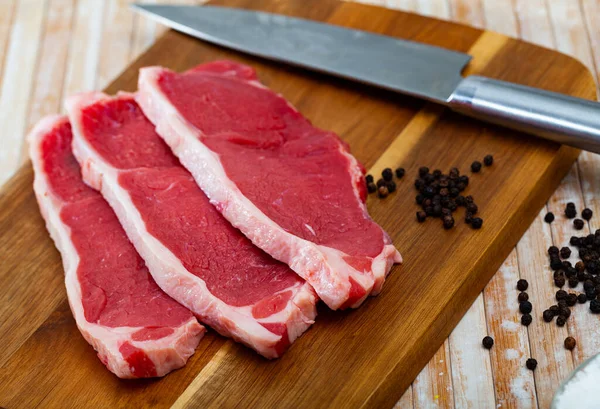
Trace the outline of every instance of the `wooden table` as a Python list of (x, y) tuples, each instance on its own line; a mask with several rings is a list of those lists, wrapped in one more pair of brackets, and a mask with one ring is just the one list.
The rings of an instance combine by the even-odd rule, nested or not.
[[(567, 201), (574, 201), (579, 209), (587, 206), (598, 212), (584, 232), (600, 228), (600, 195), (592, 194), (600, 188), (600, 156), (584, 153), (509, 257), (451, 335), (399, 401), (398, 408), (446, 408), (548, 407), (557, 386), (578, 363), (600, 351), (600, 327), (598, 317), (590, 315), (586, 308), (574, 308), (574, 318), (563, 328), (544, 324), (538, 317), (530, 327), (520, 326), (515, 287), (517, 279), (524, 278), (530, 282), (529, 294), (539, 309), (552, 302), (554, 291), (547, 265), (546, 250), (551, 244), (566, 245), (573, 229), (558, 216), (559, 222), (549, 225), (541, 220), (548, 210), (561, 214)], [(42, 116), (60, 111), (63, 96), (79, 91), (102, 88), (162, 32), (163, 28), (132, 14), (125, 0), (0, 0), (0, 184), (4, 183), (26, 158), (25, 133)], [(369, 3), (410, 11), (497, 31), (573, 55), (586, 64), (596, 76), (600, 56), (600, 34), (596, 29), (600, 22), (600, 2), (593, 0), (370, 0)], [(578, 339), (578, 347), (571, 353), (561, 345), (568, 334)], [(495, 338), (497, 345), (490, 351), (481, 348), (481, 338), (488, 334)], [(525, 368), (524, 361), (531, 356), (538, 360), (538, 369), (533, 373)]]

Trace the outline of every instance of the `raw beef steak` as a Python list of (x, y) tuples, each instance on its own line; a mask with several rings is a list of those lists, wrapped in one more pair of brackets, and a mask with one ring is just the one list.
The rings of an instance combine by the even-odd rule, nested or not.
[(252, 68), (234, 62), (222, 61), (201, 65), (181, 75), (160, 67), (143, 68), (140, 72), (138, 102), (146, 115), (155, 125), (158, 132), (220, 212), (258, 246), (275, 258), (284, 262), (313, 286), (319, 296), (332, 309), (359, 306), (369, 294), (378, 294), (393, 263), (402, 260), (388, 236), (369, 216), (364, 203), (366, 196), (363, 168), (349, 152), (348, 146), (336, 135), (316, 128), (284, 99), (260, 84)]
[(161, 376), (184, 365), (203, 336), (204, 329), (188, 310), (161, 291), (150, 275), (143, 261), (127, 238), (114, 213), (101, 196), (83, 183), (78, 165), (71, 152), (71, 128), (67, 118), (55, 116), (43, 119), (29, 135), (30, 153), (35, 173), (34, 190), (48, 230), (62, 256), (68, 300), (77, 325), (84, 337), (96, 350), (100, 359), (113, 373), (122, 378), (132, 378)]
[(97, 92), (69, 98), (67, 105), (75, 136), (73, 146), (75, 155), (82, 166), (84, 180), (102, 193), (114, 210), (130, 239), (146, 262), (156, 282), (165, 292), (190, 309), (204, 322), (223, 334), (249, 346), (268, 358), (276, 358), (314, 322), (317, 298), (312, 288), (285, 265), (273, 259), (255, 246), (220, 215), (155, 131), (131, 95), (122, 94), (114, 99)]

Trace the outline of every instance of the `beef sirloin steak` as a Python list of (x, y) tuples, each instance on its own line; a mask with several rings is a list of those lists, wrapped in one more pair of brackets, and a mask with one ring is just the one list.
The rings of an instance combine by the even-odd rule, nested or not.
[(66, 103), (74, 132), (73, 150), (82, 167), (84, 180), (93, 187), (99, 190), (113, 208), (130, 239), (144, 259), (155, 280), (163, 290), (195, 313), (201, 320), (221, 333), (253, 348), (265, 357), (272, 358), (280, 356), (290, 344), (312, 324), (316, 313), (317, 298), (312, 288), (284, 264), (275, 260), (255, 246), (219, 214), (154, 129), (131, 95), (122, 94), (114, 99), (98, 92), (71, 97)]
[(62, 256), (68, 300), (77, 325), (83, 336), (96, 350), (100, 359), (113, 373), (122, 378), (133, 378), (161, 376), (184, 365), (195, 349), (205, 330), (187, 309), (165, 294), (152, 279), (143, 261), (127, 238), (114, 213), (101, 195), (83, 183), (78, 165), (71, 152), (71, 127), (66, 117), (53, 116), (42, 119), (29, 135), (30, 154), (35, 174), (34, 190), (48, 230)]
[(331, 309), (357, 307), (369, 294), (378, 294), (393, 262), (401, 262), (401, 257), (388, 236), (369, 216), (364, 202), (366, 197), (364, 169), (350, 153), (347, 145), (336, 135), (316, 128), (285, 100), (259, 83), (253, 68), (233, 62), (221, 61), (202, 65), (180, 75), (160, 67), (143, 68), (140, 72), (138, 102), (159, 133), (221, 213), (257, 245), (275, 258), (284, 262), (313, 286), (319, 296)]

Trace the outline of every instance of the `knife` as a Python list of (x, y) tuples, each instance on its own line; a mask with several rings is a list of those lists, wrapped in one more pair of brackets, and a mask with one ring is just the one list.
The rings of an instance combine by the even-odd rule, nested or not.
[(441, 104), (459, 113), (585, 150), (600, 153), (600, 103), (525, 86), (475, 75), (464, 77), (460, 74), (472, 57), (466, 54), (424, 44), (308, 20), (269, 13), (214, 6), (174, 6), (133, 4), (133, 9), (174, 29), (211, 43), (261, 57), (286, 63), (395, 91)]

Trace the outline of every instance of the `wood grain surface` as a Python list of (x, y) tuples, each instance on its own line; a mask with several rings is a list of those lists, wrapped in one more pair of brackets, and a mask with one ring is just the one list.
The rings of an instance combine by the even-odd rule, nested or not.
[[(504, 299), (508, 314), (514, 314), (514, 300), (509, 299), (518, 275), (535, 279), (545, 262), (543, 254), (529, 258), (517, 255), (540, 253), (538, 249), (560, 240), (538, 218), (481, 297), (476, 297), (527, 228), (577, 156), (573, 150), (458, 117), (420, 101), (227, 52), (170, 32), (108, 88), (134, 90), (138, 66), (159, 64), (180, 70), (200, 62), (227, 56), (255, 65), (263, 82), (286, 97), (318, 126), (334, 130), (349, 142), (356, 156), (375, 172), (386, 166), (404, 165), (412, 176), (420, 164), (446, 169), (455, 164), (466, 170), (471, 161), (493, 152), (498, 163), (475, 177), (469, 191), (476, 197), (486, 221), (485, 228), (475, 233), (462, 224), (448, 233), (435, 223), (415, 224), (411, 176), (400, 183), (398, 192), (384, 201), (369, 199), (371, 215), (388, 230), (408, 262), (394, 271), (382, 295), (369, 301), (361, 310), (339, 314), (321, 309), (317, 324), (278, 362), (266, 362), (242, 347), (213, 334), (206, 336), (188, 366), (161, 380), (121, 382), (103, 368), (76, 329), (65, 298), (60, 261), (43, 227), (31, 190), (31, 171), (26, 165), (0, 193), (0, 244), (3, 260), (0, 275), (5, 290), (0, 296), (0, 338), (4, 347), (0, 354), (0, 405), (7, 407), (58, 406), (62, 407), (195, 406), (328, 406), (351, 407), (392, 406), (439, 346), (443, 345), (399, 403), (399, 407), (457, 407), (476, 402), (478, 407), (491, 407), (490, 390), (508, 406), (527, 407), (523, 403), (541, 399), (538, 406), (546, 408), (556, 385), (579, 359), (559, 347), (564, 334), (553, 334), (554, 344), (543, 341), (548, 332), (559, 331), (538, 321), (528, 329), (505, 331), (506, 322), (497, 322)], [(227, 1), (234, 4), (317, 19), (470, 52), (475, 58), (468, 71), (593, 99), (594, 81), (582, 65), (568, 57), (495, 34), (403, 13), (366, 6), (328, 2)], [(104, 62), (107, 54), (125, 63), (131, 54), (118, 48), (112, 56), (110, 43), (132, 38), (138, 49), (149, 43), (155, 29), (133, 24), (116, 1), (105, 3), (91, 1), (74, 11), (75, 31), (90, 37), (89, 44), (95, 45), (94, 36), (110, 32), (98, 51), (82, 45), (78, 52), (97, 57), (82, 59), (64, 55), (56, 58), (56, 71), (67, 68), (66, 80), (58, 85), (41, 76), (36, 84), (20, 83), (37, 95), (50, 95), (47, 106), (31, 109), (41, 115), (55, 109), (65, 93), (93, 88), (117, 72)], [(508, 345), (520, 345), (519, 354), (528, 355), (527, 337), (536, 356), (556, 356), (555, 362), (541, 363), (549, 375), (523, 371), (521, 360), (508, 369), (501, 349), (491, 351), (491, 362), (478, 345), (486, 329)], [(465, 2), (456, 2), (445, 10), (458, 20), (494, 24), (510, 29), (511, 23), (500, 17), (508, 10), (471, 7)], [(3, 72), (12, 77), (20, 65), (35, 73), (31, 58), (48, 41), (45, 35), (42, 41), (10, 55)], [(17, 97), (16, 111), (26, 113), (28, 101), (4, 80), (1, 100)], [(43, 14), (24, 17), (27, 0), (7, 3), (13, 17), (40, 23)], [(467, 382), (466, 359), (483, 365), (484, 383)], [(34, 121), (22, 113), (9, 128), (15, 139)], [(515, 370), (510, 384), (489, 381), (492, 372)], [(590, 188), (562, 194), (563, 199), (579, 194), (581, 204), (595, 200)], [(70, 19), (59, 13), (45, 23), (50, 27), (59, 27)], [(474, 306), (447, 342), (443, 341), (474, 300)], [(578, 317), (564, 330), (584, 336)], [(532, 290), (532, 295), (545, 300), (552, 285)], [(530, 395), (513, 397), (515, 380)], [(82, 62), (98, 66), (98, 77), (81, 67)], [(595, 344), (581, 348), (581, 357), (594, 351)], [(93, 18), (99, 10), (109, 14), (104, 21)], [(67, 44), (70, 37), (62, 35), (52, 41)], [(53, 0), (51, 10), (70, 3)], [(595, 170), (592, 157), (581, 168)], [(14, 32), (8, 48), (18, 46)], [(552, 200), (549, 207), (560, 207), (561, 199)], [(115, 19), (122, 22), (115, 28), (109, 23)], [(27, 32), (40, 29), (33, 22)]]

